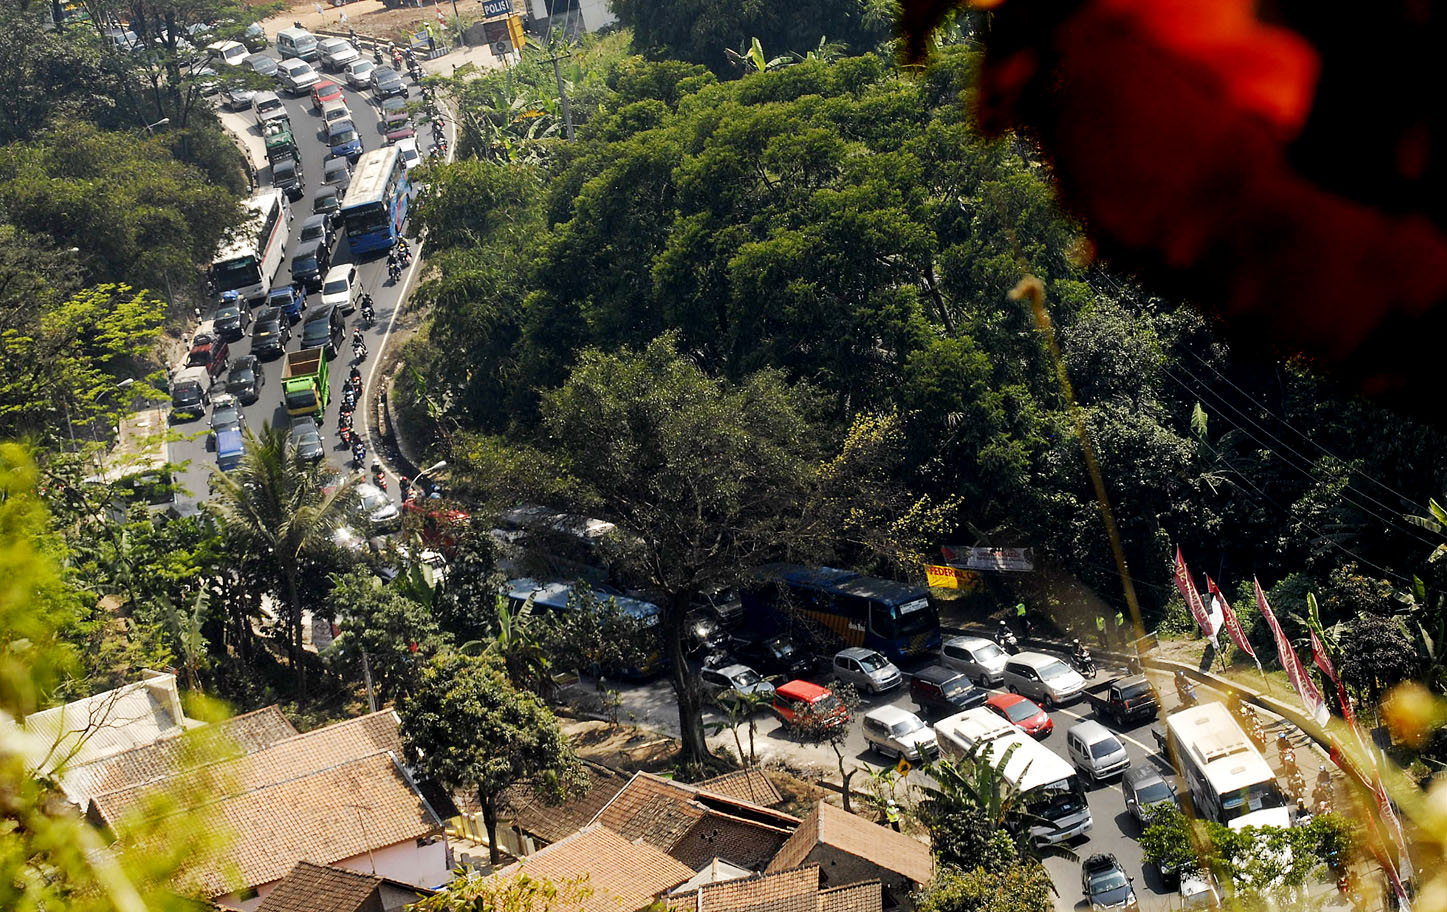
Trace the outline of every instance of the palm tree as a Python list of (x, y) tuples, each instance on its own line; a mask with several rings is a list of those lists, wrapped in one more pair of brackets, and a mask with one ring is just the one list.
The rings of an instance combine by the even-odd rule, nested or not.
[(925, 818), (941, 819), (947, 814), (970, 813), (980, 818), (988, 829), (1001, 830), (1010, 834), (1021, 856), (1027, 858), (1060, 857), (1075, 860), (1075, 854), (1059, 846), (1038, 846), (1030, 835), (1034, 827), (1050, 827), (1050, 822), (1032, 813), (1020, 792), (1005, 775), (1005, 769), (1018, 745), (1011, 745), (995, 760), (993, 743), (987, 742), (975, 746), (971, 752), (956, 760), (942, 759), (930, 766), (929, 771), (937, 785), (923, 787)]
[(265, 424), (257, 434), (247, 431), (246, 447), (240, 466), (227, 474), (213, 468), (214, 507), (218, 510), (226, 536), (238, 553), (250, 553), (269, 563), (284, 587), (282, 595), (286, 606), (290, 660), (295, 672), (298, 702), (305, 697), (305, 672), (302, 657), (302, 610), (300, 580), (303, 564), (333, 551), (333, 533), (353, 519), (359, 508), (351, 494), (357, 478), (351, 476), (328, 490), (320, 467), (300, 459), (285, 430)]

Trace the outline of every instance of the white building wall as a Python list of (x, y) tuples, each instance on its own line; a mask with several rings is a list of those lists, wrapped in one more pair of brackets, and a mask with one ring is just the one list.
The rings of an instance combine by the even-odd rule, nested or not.
[(591, 32), (616, 23), (618, 19), (613, 13), (607, 0), (580, 0), (579, 9), (585, 30)]
[[(445, 838), (439, 838), (434, 842), (419, 847), (413, 839), (335, 862), (335, 866), (362, 873), (375, 873), (381, 876), (422, 887), (433, 888), (442, 886), (452, 878)], [(234, 893), (214, 899), (220, 907), (238, 912), (254, 912), (279, 880), (256, 887), (256, 896), (245, 900), (238, 899)]]

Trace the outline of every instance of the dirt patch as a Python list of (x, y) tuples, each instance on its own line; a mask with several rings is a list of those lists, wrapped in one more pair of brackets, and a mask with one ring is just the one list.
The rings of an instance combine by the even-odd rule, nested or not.
[(642, 771), (661, 773), (671, 771), (677, 761), (679, 746), (677, 741), (643, 728), (624, 724), (614, 726), (601, 720), (560, 720), (562, 730), (572, 743), (580, 757), (629, 772)]
[(359, 37), (395, 41), (415, 34), (428, 22), (446, 33), (453, 18), (452, 6), (433, 2), (419, 7), (386, 8), (379, 0), (359, 0), (334, 7), (329, 0), (322, 0), (319, 13), (317, 0), (299, 0), (290, 4), (284, 12), (266, 21), (263, 26), (270, 35), (295, 23), (314, 32), (320, 31), (345, 33), (350, 29), (355, 30)]

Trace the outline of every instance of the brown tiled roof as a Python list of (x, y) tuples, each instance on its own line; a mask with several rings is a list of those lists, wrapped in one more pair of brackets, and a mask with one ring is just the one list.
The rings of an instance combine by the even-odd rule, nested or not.
[(93, 797), (92, 807), (103, 823), (114, 825), (159, 789), (168, 789), (174, 794), (198, 797), (207, 801), (251, 792), (294, 777), (386, 751), (401, 757), (401, 744), (397, 717), (390, 708), (280, 740), (261, 750), (215, 763), (194, 771), (123, 788)]
[(196, 763), (250, 754), (299, 734), (277, 707), (273, 705), (199, 728), (178, 737), (168, 738), (129, 750), (97, 762), (69, 770), (68, 775), (78, 790), (89, 796), (99, 795), (160, 780)]
[(497, 877), (506, 878), (524, 874), (536, 879), (557, 881), (585, 877), (592, 894), (582, 903), (579, 912), (633, 912), (650, 903), (659, 893), (688, 879), (694, 871), (649, 844), (631, 842), (604, 826), (591, 826), (497, 872)]
[(376, 891), (383, 881), (380, 877), (349, 871), (344, 869), (301, 861), (269, 892), (255, 912), (356, 912)]
[(822, 844), (903, 876), (916, 883), (926, 884), (932, 876), (933, 866), (928, 847), (916, 840), (821, 801), (813, 812), (777, 854), (768, 869), (770, 873), (799, 866), (816, 845)]
[(316, 772), (300, 772), (291, 780), (227, 798), (208, 808), (221, 832), (230, 837), (222, 857), (205, 859), (189, 870), (183, 878), (211, 896), (279, 880), (300, 860), (308, 859), (328, 864), (440, 831), (440, 826), (389, 755), (381, 753)]
[(756, 768), (729, 773), (697, 783), (698, 789), (729, 796), (761, 806), (772, 807), (783, 802), (782, 796), (763, 772)]
[(818, 912), (882, 912), (883, 904), (883, 895), (881, 882), (877, 880), (870, 880), (822, 890), (818, 893)]
[[(521, 786), (509, 787), (500, 797), (499, 819), (513, 821), (525, 832), (548, 843), (557, 842), (584, 827), (629, 782), (626, 774), (602, 765), (584, 761), (584, 769), (589, 781), (586, 792), (559, 805), (548, 805), (537, 799), (533, 789)], [(468, 811), (478, 811), (475, 794), (458, 797), (459, 808)]]
[(806, 868), (745, 879), (705, 885), (699, 889), (669, 897), (668, 904), (671, 912), (694, 912), (700, 908), (709, 912), (819, 912), (819, 867), (811, 866)]
[[(608, 827), (631, 841), (640, 839), (663, 850), (695, 868), (716, 855), (736, 864), (746, 864), (738, 855), (750, 860), (751, 867), (763, 866), (800, 822), (795, 817), (726, 795), (701, 790), (696, 787), (670, 781), (648, 773), (638, 773), (591, 821)], [(724, 850), (711, 844), (720, 840)]]

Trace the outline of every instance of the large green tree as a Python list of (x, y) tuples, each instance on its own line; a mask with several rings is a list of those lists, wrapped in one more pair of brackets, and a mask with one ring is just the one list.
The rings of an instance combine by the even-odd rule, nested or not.
[(1048, 873), (1040, 863), (1033, 862), (1014, 866), (1002, 871), (991, 871), (981, 868), (967, 869), (943, 868), (918, 896), (916, 907), (920, 912), (1047, 912), (1054, 907), (1054, 888)]
[(500, 666), (492, 659), (447, 652), (438, 655), (423, 669), (418, 685), (399, 707), (404, 744), (422, 772), (447, 788), (472, 791), (481, 807), (488, 836), (491, 864), (501, 862), (496, 837), (498, 799), (504, 788), (526, 785), (544, 800), (560, 800), (577, 786), (582, 769), (551, 711), (535, 695), (513, 688)]
[(369, 569), (355, 568), (348, 572), (332, 575), (333, 586), (327, 597), (327, 609), (335, 619), (339, 632), (322, 656), (330, 665), (343, 671), (355, 682), (364, 676), (364, 662), (382, 702), (393, 700), (406, 693), (414, 683), (423, 664), (447, 642), (427, 606), (409, 597), (394, 586), (385, 586)]

